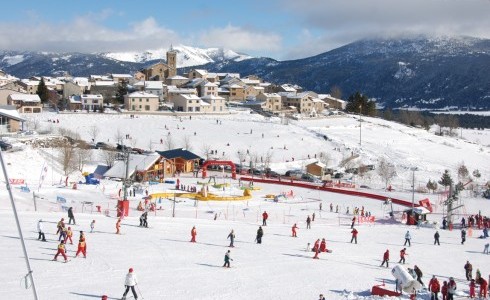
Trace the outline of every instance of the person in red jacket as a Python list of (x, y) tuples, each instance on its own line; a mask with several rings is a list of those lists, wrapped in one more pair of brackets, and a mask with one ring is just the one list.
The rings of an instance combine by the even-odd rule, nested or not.
[(351, 244), (354, 240), (357, 245), (357, 236), (358, 232), (354, 227), (352, 231), (351, 230), (352, 237), (350, 242)]
[(65, 243), (63, 239), (58, 246), (58, 250), (53, 260), (57, 260), (58, 255), (62, 255), (64, 258), (66, 263), (67, 261), (67, 257), (65, 253)]
[(448, 289), (448, 285), (447, 281), (444, 281), (443, 284), (442, 289), (441, 287), (442, 300), (447, 300)]
[(469, 286), (469, 297), (471, 298), (475, 298), (475, 293), (476, 283), (474, 279), (471, 279)]
[(381, 268), (384, 264), (385, 262), (386, 264), (386, 268), (390, 267), (389, 266), (389, 251), (388, 249), (384, 252), (383, 256), (383, 260), (381, 265), (380, 266)]
[(400, 259), (399, 263), (401, 263), (405, 264), (405, 255), (409, 255), (407, 254), (406, 253), (406, 248), (403, 248), (400, 252)]
[(429, 282), (428, 288), (431, 293), (431, 300), (438, 300), (438, 294), (440, 291), (440, 284), (438, 280), (434, 274), (432, 278)]
[(70, 244), (74, 244), (73, 243), (72, 239), (73, 233), (71, 229), (71, 227), (68, 227), (66, 234), (65, 243), (65, 245), (68, 241), (69, 239), (70, 243)]
[(292, 237), (297, 237), (297, 234), (296, 229), (298, 228), (296, 224), (296, 222), (292, 227)]
[(320, 243), (320, 239), (317, 239), (315, 243), (314, 242), (314, 246), (312, 250), (314, 252), (319, 251)]
[(85, 259), (86, 257), (86, 245), (85, 236), (83, 232), (84, 231), (80, 231), (80, 235), (79, 239), (78, 248), (75, 257), (78, 257), (79, 254), (82, 253)]
[(196, 240), (197, 231), (195, 227), (194, 225), (191, 231), (191, 241), (189, 242), (194, 242), (195, 244)]
[(323, 238), (320, 244), (320, 249), (319, 247), (320, 252), (327, 252), (326, 244), (326, 240)]
[(479, 282), (480, 286), (479, 297), (485, 299), (486, 299), (487, 295), (488, 286), (488, 282), (482, 277), (481, 277)]
[(266, 211), (264, 211), (262, 215), (263, 219), (263, 223), (262, 226), (267, 226), (267, 223), (268, 215)]

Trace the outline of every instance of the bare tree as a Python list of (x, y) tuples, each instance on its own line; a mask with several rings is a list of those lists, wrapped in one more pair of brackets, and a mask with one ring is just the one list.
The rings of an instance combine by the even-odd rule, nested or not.
[(182, 140), (183, 148), (184, 148), (190, 151), (192, 150), (191, 140), (190, 136), (186, 135), (185, 135)]
[(171, 135), (167, 135), (166, 139), (165, 140), (165, 145), (167, 150), (170, 150), (174, 148), (174, 144), (173, 139)]
[(378, 175), (384, 180), (385, 184), (385, 188), (388, 187), (389, 182), (397, 175), (394, 165), (390, 163), (383, 157), (382, 156), (379, 162), (378, 161), (377, 171)]
[(131, 137), (130, 142), (131, 147), (133, 148), (135, 147), (137, 143), (137, 139), (133, 137)]
[(70, 174), (77, 169), (75, 157), (75, 149), (71, 143), (69, 141), (65, 140), (58, 150), (59, 152), (58, 160), (62, 166), (65, 177), (66, 176)]
[(106, 164), (108, 167), (112, 167), (113, 166), (115, 161), (116, 161), (117, 156), (117, 152), (116, 151), (104, 150), (103, 152), (104, 160)]
[(211, 152), (211, 146), (208, 144), (203, 144), (202, 147), (202, 152), (203, 154), (206, 158), (206, 160), (209, 160)]
[(100, 131), (98, 127), (94, 125), (95, 126), (91, 126), (89, 130), (90, 137), (91, 137), (93, 142), (95, 142), (96, 141)]
[(469, 172), (463, 160), (459, 165), (457, 170), (458, 176), (459, 181), (464, 181), (468, 179), (469, 173)]
[(123, 144), (123, 135), (120, 129), (118, 128), (114, 136), (115, 139), (118, 144)]
[(265, 155), (264, 162), (263, 160), (264, 167), (265, 169), (269, 169), (270, 165), (273, 155), (273, 151), (269, 149), (266, 153)]
[(35, 118), (30, 120), (29, 119), (28, 125), (29, 123), (29, 128), (30, 128), (35, 131), (37, 131), (39, 129), (40, 125), (40, 123), (39, 119)]
[(324, 164), (328, 167), (328, 165), (329, 165), (331, 161), (331, 157), (329, 153), (325, 152), (320, 152), (319, 157), (319, 161)]
[(90, 162), (92, 155), (92, 153), (90, 149), (77, 148), (75, 152), (75, 160), (79, 171), (82, 172), (85, 165), (89, 162)]
[(365, 176), (368, 171), (368, 169), (366, 165), (362, 163), (361, 163), (358, 168), (358, 174), (362, 179)]

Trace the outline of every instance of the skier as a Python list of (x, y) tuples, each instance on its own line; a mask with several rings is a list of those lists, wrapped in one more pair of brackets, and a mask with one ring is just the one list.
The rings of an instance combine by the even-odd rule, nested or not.
[(488, 286), (488, 282), (483, 278), (480, 278), (479, 284), (480, 284), (479, 298), (486, 299), (487, 295)]
[(463, 228), (467, 227), (464, 225), (466, 225), (466, 221), (464, 217), (462, 217), (461, 222), (461, 227)]
[(351, 228), (352, 230), (355, 224), (356, 219), (355, 215), (352, 219), (351, 226)]
[(297, 234), (296, 229), (298, 228), (295, 222), (294, 225), (292, 227), (292, 237), (297, 237)]
[(436, 245), (436, 242), (439, 246), (440, 244), (439, 239), (440, 235), (438, 231), (436, 231), (436, 233), (434, 235), (434, 245)]
[(414, 270), (416, 274), (417, 278), (416, 278), (419, 283), (423, 286), (424, 286), (424, 285), (421, 279), (423, 275), (422, 271), (420, 269), (416, 264), (414, 267)]
[(137, 294), (134, 286), (137, 285), (137, 280), (136, 276), (133, 272), (133, 268), (129, 268), (129, 271), (127, 275), (126, 276), (125, 283), (125, 287), (126, 289), (123, 295), (122, 300), (125, 300), (130, 288), (134, 297), (134, 299), (138, 299), (138, 295)]
[(319, 251), (320, 243), (320, 239), (317, 239), (314, 244), (312, 251), (314, 252)]
[(327, 252), (326, 243), (326, 242), (325, 238), (322, 238), (322, 240), (320, 244), (320, 249), (319, 247), (320, 252)]
[(68, 210), (68, 213), (69, 223), (67, 224), (71, 225), (71, 221), (73, 221), (73, 225), (77, 225), (76, 224), (73, 212), (73, 208), (71, 206)]
[(472, 265), (468, 260), (464, 266), (465, 273), (466, 279), (467, 280), (471, 280), (472, 278)]
[(449, 282), (445, 281), (443, 283), (442, 289), (441, 287), (442, 300), (447, 300), (448, 290), (448, 283)]
[(121, 218), (118, 218), (117, 222), (116, 223), (116, 234), (120, 234)]
[(266, 211), (264, 211), (262, 215), (263, 219), (263, 223), (262, 226), (267, 226), (267, 223), (268, 215)]
[(308, 214), (306, 221), (306, 229), (311, 229), (311, 219), (309, 215)]
[(431, 300), (438, 300), (438, 294), (440, 291), (440, 284), (438, 280), (434, 274), (431, 280), (430, 280), (428, 285), (428, 289), (431, 293)]
[(476, 283), (474, 279), (471, 279), (469, 286), (469, 297), (471, 298), (475, 298), (475, 293)]
[(142, 226), (148, 228), (147, 218), (148, 216), (148, 212), (144, 212), (140, 217), (140, 226)]
[(379, 266), (382, 267), (386, 261), (386, 268), (390, 267), (389, 266), (389, 251), (388, 249), (384, 252), (383, 256), (383, 260), (381, 265)]
[(196, 229), (194, 225), (191, 231), (191, 239), (190, 243), (191, 242), (195, 243), (196, 241), (197, 230)]
[(453, 277), (450, 277), (449, 280), (447, 287), (448, 295), (447, 300), (454, 300), (454, 296), (456, 293), (457, 286), (455, 282)]
[(461, 243), (463, 246), (466, 239), (466, 232), (463, 228), (461, 231)]
[(330, 203), (330, 212), (333, 212), (333, 205), (334, 204)]
[(352, 237), (350, 242), (351, 244), (354, 240), (357, 245), (357, 236), (358, 232), (354, 227), (352, 231), (351, 230)]
[(318, 300), (325, 300), (325, 298), (322, 293), (321, 295), (320, 293), (319, 298)]
[(46, 241), (45, 236), (43, 229), (42, 219), (40, 219), (37, 224), (37, 229), (39, 234), (38, 236), (38, 240), (45, 241)]
[(86, 245), (85, 236), (83, 232), (84, 231), (80, 231), (80, 235), (79, 239), (78, 248), (75, 257), (78, 257), (79, 254), (82, 253), (85, 259), (86, 257)]
[(482, 278), (481, 275), (481, 273), (479, 269), (477, 268), (476, 272), (475, 277), (476, 282), (479, 282), (479, 279)]
[(405, 235), (405, 241), (404, 246), (406, 246), (407, 242), (410, 247), (411, 245), (411, 236), (409, 231), (407, 231)]
[(234, 247), (234, 243), (235, 235), (234, 230), (232, 229), (227, 238), (230, 239), (230, 243), (229, 247)]
[(442, 222), (443, 228), (441, 229), (445, 230), (447, 227), (447, 219), (445, 218), (444, 217)]
[(312, 216), (312, 220), (310, 221), (314, 222), (315, 220), (315, 214), (313, 211)]
[(258, 231), (257, 229), (256, 242), (259, 244), (261, 244), (263, 234), (263, 230), (261, 226), (260, 225)]
[(71, 229), (71, 227), (68, 227), (67, 232), (66, 230), (65, 245), (68, 241), (69, 239), (70, 243), (70, 244), (74, 244), (73, 243), (72, 239), (73, 233)]
[(231, 257), (230, 250), (228, 250), (225, 254), (224, 260), (224, 264), (223, 267), (231, 268), (230, 267), (230, 260), (233, 261), (233, 259)]
[(489, 254), (489, 248), (490, 244), (488, 243), (487, 242), (484, 246), (483, 254)]
[(405, 255), (409, 255), (407, 254), (406, 253), (406, 248), (403, 248), (400, 252), (400, 259), (399, 263), (405, 264)]
[(62, 219), (57, 223), (57, 230), (56, 234), (60, 233), (62, 229), (64, 226), (64, 218), (60, 218)]
[(63, 224), (63, 227), (62, 227), (60, 232), (59, 241), (64, 240), (66, 240), (67, 232), (67, 230), (65, 226)]
[(56, 261), (58, 256), (59, 255), (61, 254), (64, 258), (66, 263), (68, 261), (65, 252), (65, 243), (63, 239), (58, 246), (58, 249), (56, 255), (55, 255), (53, 260)]
[(91, 224), (90, 225), (91, 231), (89, 232), (93, 233), (94, 228), (95, 224), (95, 220), (92, 220)]

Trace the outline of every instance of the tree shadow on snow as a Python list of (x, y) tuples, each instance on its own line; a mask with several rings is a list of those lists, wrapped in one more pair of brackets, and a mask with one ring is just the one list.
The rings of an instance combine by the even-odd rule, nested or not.
[[(75, 295), (79, 296), (95, 298), (99, 299), (102, 298), (102, 295), (87, 294), (83, 293), (71, 292), (69, 293)], [(117, 300), (121, 298), (117, 297), (119, 298), (112, 297), (109, 297), (106, 299), (113, 299)]]
[[(208, 246), (223, 247), (227, 248), (229, 246), (225, 245), (221, 245), (208, 243), (196, 242), (195, 244), (205, 245)], [(160, 239), (163, 240), (177, 242), (186, 243), (190, 243), (190, 241), (188, 240), (184, 240), (168, 239)]]

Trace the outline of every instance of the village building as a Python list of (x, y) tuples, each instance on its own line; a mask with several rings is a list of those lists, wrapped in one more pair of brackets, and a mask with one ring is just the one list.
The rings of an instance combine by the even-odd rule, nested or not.
[(333, 97), (329, 94), (319, 94), (319, 98), (327, 104), (329, 109), (340, 110), (345, 110), (347, 103), (347, 101)]
[(139, 71), (145, 76), (145, 80), (165, 81), (169, 78), (177, 75), (177, 52), (172, 49), (166, 53), (167, 63), (159, 62)]
[(18, 131), (23, 130), (25, 119), (20, 116), (15, 106), (11, 105), (0, 105), (0, 133), (13, 133)]
[(118, 160), (114, 162), (113, 166), (106, 171), (103, 176), (107, 178), (114, 178), (125, 179), (127, 170), (127, 178), (131, 178), (135, 181), (139, 182), (144, 181), (159, 181), (165, 177), (165, 166), (161, 156), (156, 153), (153, 153), (148, 155), (130, 154), (127, 162), (128, 166), (126, 166), (126, 161), (122, 160)]
[(7, 105), (8, 103), (8, 96), (15, 93), (27, 94), (27, 92), (21, 87), (19, 85), (17, 89), (13, 89), (2, 87), (0, 89), (0, 105)]
[(225, 105), (225, 99), (222, 97), (215, 95), (210, 94), (205, 96), (201, 97), (201, 100), (209, 104), (210, 105), (203, 106), (203, 107), (202, 111), (206, 113), (224, 112), (226, 108)]
[(167, 78), (165, 81), (166, 84), (169, 85), (181, 86), (187, 83), (190, 80), (186, 77), (185, 77), (178, 75), (174, 75), (174, 76)]
[(14, 105), (20, 113), (38, 113), (42, 112), (41, 100), (37, 94), (32, 95), (30, 94), (12, 93), (7, 98), (8, 105)]
[(179, 95), (198, 95), (198, 91), (194, 88), (178, 88), (175, 86), (167, 86), (167, 101), (171, 103), (174, 103), (175, 101), (174, 99)]
[(167, 161), (171, 161), (174, 168), (174, 172), (179, 172), (186, 173), (193, 172), (199, 170), (200, 160), (201, 162), (202, 158), (192, 152), (184, 148), (178, 148), (174, 149), (165, 151), (156, 151), (160, 156)]
[(158, 111), (160, 105), (159, 96), (146, 92), (137, 91), (124, 96), (124, 106), (126, 110), (133, 111), (139, 111), (143, 112)]
[(103, 100), (103, 96), (100, 94), (85, 94), (81, 95), (74, 95), (69, 98), (69, 109), (74, 110), (81, 110), (94, 111), (94, 112), (99, 110), (102, 109), (104, 103)]
[(148, 93), (153, 94), (158, 96), (160, 101), (162, 101), (166, 98), (166, 94), (163, 88), (167, 86), (162, 82), (164, 81), (139, 81), (134, 84), (133, 87), (139, 91), (143, 91)]
[(176, 94), (176, 95), (172, 97), (172, 101), (174, 110), (180, 112), (203, 112), (207, 109), (203, 109), (204, 106), (209, 106), (210, 104), (200, 99), (197, 95), (193, 94)]
[(256, 99), (263, 102), (262, 109), (265, 111), (276, 113), (280, 112), (282, 109), (282, 104), (281, 97), (279, 94), (275, 93), (260, 93), (260, 94), (256, 96)]

